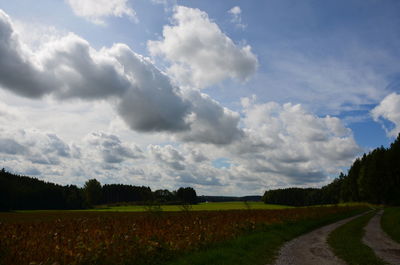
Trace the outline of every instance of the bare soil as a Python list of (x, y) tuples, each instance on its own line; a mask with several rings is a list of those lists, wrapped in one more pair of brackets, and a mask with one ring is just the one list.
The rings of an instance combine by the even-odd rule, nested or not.
[(334, 254), (327, 242), (327, 238), (330, 233), (338, 227), (361, 215), (357, 215), (320, 228), (287, 242), (280, 250), (279, 256), (274, 264), (279, 265), (345, 265), (346, 263), (334, 255)]
[(365, 234), (363, 238), (363, 243), (367, 245), (372, 248), (376, 255), (390, 264), (400, 265), (400, 244), (392, 240), (382, 229), (380, 223), (381, 218), (383, 210), (377, 213), (370, 221), (365, 228)]

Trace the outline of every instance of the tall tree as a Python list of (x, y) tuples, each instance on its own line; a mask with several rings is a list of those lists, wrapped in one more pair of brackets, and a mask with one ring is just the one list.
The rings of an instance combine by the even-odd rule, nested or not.
[(86, 181), (83, 189), (84, 191), (86, 201), (89, 206), (93, 206), (94, 205), (99, 204), (102, 198), (102, 187), (100, 183), (100, 182), (95, 179), (91, 179), (87, 181)]
[(196, 192), (193, 188), (189, 187), (183, 188), (182, 187), (177, 190), (176, 195), (178, 198), (180, 200), (185, 203), (192, 204), (196, 204), (197, 202), (197, 196)]

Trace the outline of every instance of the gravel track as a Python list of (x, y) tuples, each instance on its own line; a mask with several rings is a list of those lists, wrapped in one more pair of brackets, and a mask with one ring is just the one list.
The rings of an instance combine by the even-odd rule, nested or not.
[(400, 265), (400, 244), (392, 240), (382, 229), (380, 223), (381, 217), (383, 213), (383, 210), (381, 210), (371, 219), (365, 228), (365, 234), (363, 238), (363, 243), (367, 245), (372, 248), (376, 255), (390, 264)]
[(278, 258), (274, 264), (277, 265), (345, 265), (346, 263), (337, 257), (335, 256), (327, 242), (327, 238), (330, 233), (338, 227), (360, 216), (361, 215), (357, 215), (320, 228), (298, 237), (286, 243), (281, 249)]

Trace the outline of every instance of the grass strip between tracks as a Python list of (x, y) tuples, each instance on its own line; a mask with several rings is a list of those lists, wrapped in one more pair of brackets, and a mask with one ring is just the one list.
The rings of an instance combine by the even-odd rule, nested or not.
[(328, 240), (329, 245), (333, 248), (334, 253), (340, 258), (345, 261), (350, 265), (374, 264), (375, 265), (386, 264), (385, 262), (376, 256), (371, 248), (361, 242), (364, 235), (364, 228), (372, 217), (376, 214), (376, 211), (363, 215), (341, 226), (335, 230), (329, 235)]

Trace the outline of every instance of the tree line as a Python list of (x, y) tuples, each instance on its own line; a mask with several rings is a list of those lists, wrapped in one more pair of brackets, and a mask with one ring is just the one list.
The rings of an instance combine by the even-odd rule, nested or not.
[(149, 202), (160, 204), (193, 204), (197, 203), (197, 195), (195, 190), (191, 187), (181, 188), (175, 191), (161, 190), (152, 191), (150, 187), (119, 184), (107, 184), (103, 185), (95, 179), (91, 179), (86, 182), (82, 189), (74, 185), (68, 185), (64, 186), (44, 181), (34, 178), (10, 173), (3, 168), (0, 172), (0, 211), (17, 210), (56, 209), (84, 209), (101, 204), (127, 203), (148, 204)]
[(231, 202), (238, 201), (243, 202), (248, 201), (255, 202), (259, 202), (262, 200), (262, 196), (255, 195), (253, 196), (244, 196), (240, 197), (232, 196), (207, 196), (201, 195), (203, 196), (198, 196), (198, 202)]
[(400, 205), (400, 133), (396, 140), (391, 144), (389, 148), (379, 147), (361, 157), (356, 159), (348, 171), (347, 175), (342, 173), (331, 183), (321, 188), (291, 188), (271, 190), (265, 192), (263, 198), (264, 203), (289, 205), (298, 206), (303, 206), (323, 204), (334, 204), (344, 202), (367, 202), (377, 204)]

